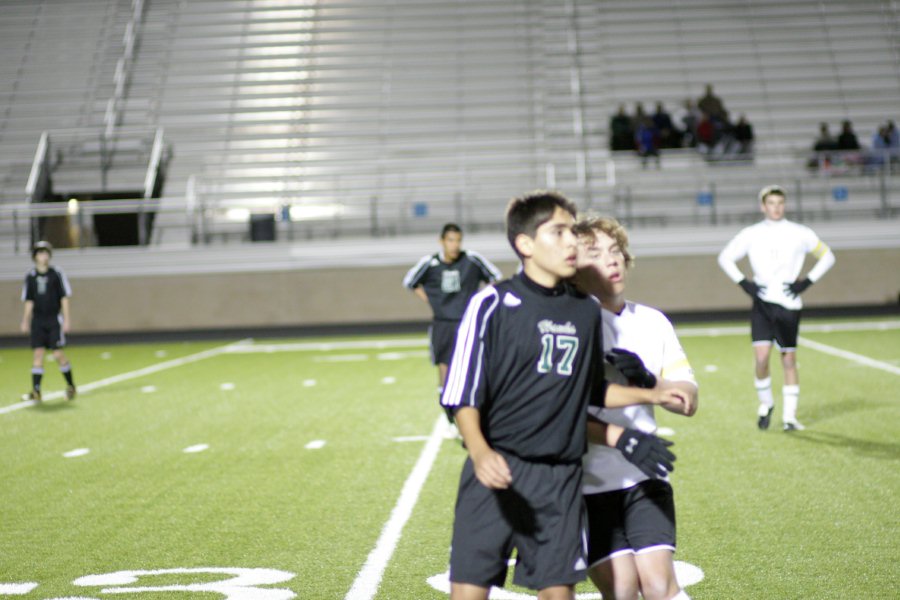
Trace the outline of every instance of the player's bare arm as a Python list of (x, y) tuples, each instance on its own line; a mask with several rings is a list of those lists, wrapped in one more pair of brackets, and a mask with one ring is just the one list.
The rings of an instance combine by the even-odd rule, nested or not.
[(619, 408), (632, 405), (644, 404), (659, 405), (663, 406), (670, 405), (674, 407), (686, 405), (688, 401), (685, 392), (671, 382), (660, 380), (655, 387), (649, 389), (610, 383), (607, 387), (603, 405), (607, 408)]
[(421, 300), (427, 304), (429, 301), (426, 293), (422, 285), (416, 287), (412, 290), (415, 295)]
[(512, 481), (511, 473), (504, 457), (492, 449), (485, 439), (481, 430), (479, 409), (471, 407), (462, 407), (455, 414), (456, 422), (466, 447), (473, 462), (476, 478), (486, 487), (493, 489), (507, 489)]
[(33, 313), (33, 301), (29, 300), (24, 302), (24, 309), (22, 321), (20, 325), (21, 331), (26, 334), (30, 332), (30, 326)]
[(699, 396), (698, 393), (698, 388), (694, 383), (683, 381), (665, 381), (663, 382), (682, 392), (684, 402), (680, 401), (675, 403), (664, 403), (659, 406), (673, 413), (688, 416), (692, 416), (697, 412)]
[(69, 301), (68, 297), (63, 297), (61, 300), (61, 310), (63, 319), (62, 326), (64, 333), (70, 333), (70, 320)]

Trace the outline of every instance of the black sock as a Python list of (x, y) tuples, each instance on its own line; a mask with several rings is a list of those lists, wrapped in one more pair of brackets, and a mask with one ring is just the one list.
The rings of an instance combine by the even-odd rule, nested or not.
[(41, 382), (43, 374), (43, 368), (32, 368), (32, 388), (36, 391), (40, 392), (41, 386)]
[(74, 386), (72, 371), (71, 367), (71, 363), (67, 363), (65, 366), (61, 366), (60, 370), (64, 376), (69, 386)]

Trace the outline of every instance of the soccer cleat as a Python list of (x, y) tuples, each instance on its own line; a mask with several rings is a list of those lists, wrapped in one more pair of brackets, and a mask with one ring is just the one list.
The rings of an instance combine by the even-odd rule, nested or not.
[(769, 407), (767, 408), (762, 404), (759, 411), (758, 426), (760, 430), (765, 430), (769, 429), (771, 417), (774, 407)]
[(65, 395), (66, 399), (70, 401), (74, 399), (77, 393), (76, 389), (74, 385), (68, 385), (65, 391)]
[(792, 421), (785, 421), (783, 424), (783, 430), (786, 432), (797, 431), (801, 431), (806, 429), (802, 424), (795, 420)]
[(27, 394), (28, 398), (28, 399), (33, 401), (37, 403), (40, 403), (42, 398), (41, 397), (41, 392), (37, 390), (33, 390)]

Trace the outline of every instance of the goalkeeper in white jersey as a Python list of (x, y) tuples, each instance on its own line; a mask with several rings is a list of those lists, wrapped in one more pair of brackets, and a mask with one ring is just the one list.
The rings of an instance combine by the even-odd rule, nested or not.
[[(759, 401), (758, 414), (758, 427), (763, 430), (768, 429), (774, 406), (769, 363), (773, 340), (779, 346), (784, 374), (782, 419), (785, 432), (805, 429), (796, 418), (799, 395), (799, 382), (796, 358), (796, 348), (802, 303), (800, 295), (827, 272), (834, 265), (835, 257), (831, 251), (809, 227), (785, 219), (785, 191), (777, 186), (767, 186), (760, 191), (759, 198), (765, 219), (740, 231), (719, 254), (718, 263), (728, 276), (753, 298), (751, 317), (751, 334), (755, 360), (755, 385)], [(807, 253), (812, 253), (818, 261), (804, 278), (800, 278), (800, 273)], [(735, 263), (747, 255), (753, 275), (748, 279)]]
[[(589, 575), (605, 599), (636, 599), (639, 593), (647, 600), (687, 600), (688, 596), (679, 586), (675, 576), (674, 561), (676, 524), (673, 490), (662, 470), (651, 472), (637, 467), (624, 456), (630, 450), (628, 444), (607, 445), (614, 425), (639, 434), (654, 434), (657, 428), (652, 405), (636, 405), (622, 408), (589, 407), (589, 449), (584, 461), (583, 490), (589, 521), (588, 555)], [(604, 374), (608, 382), (651, 388), (657, 384), (657, 378), (681, 391), (684, 402), (660, 404), (666, 409), (690, 417), (697, 409), (698, 389), (691, 367), (669, 320), (660, 310), (625, 300), (626, 279), (633, 260), (628, 251), (628, 238), (624, 229), (615, 219), (595, 218), (580, 221), (575, 228), (578, 239), (578, 270), (574, 281), (579, 288), (597, 298), (601, 302), (603, 347), (610, 350)]]

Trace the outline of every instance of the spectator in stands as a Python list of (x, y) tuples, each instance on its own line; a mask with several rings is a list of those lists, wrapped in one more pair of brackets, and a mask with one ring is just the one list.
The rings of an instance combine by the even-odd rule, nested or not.
[(837, 149), (841, 151), (852, 151), (860, 149), (860, 145), (856, 135), (853, 130), (851, 122), (845, 119), (842, 123), (842, 130), (837, 140)]
[(656, 102), (656, 110), (652, 118), (655, 127), (659, 138), (659, 147), (664, 149), (667, 148), (675, 148), (680, 147), (681, 132), (676, 129), (673, 123), (671, 116), (665, 111), (662, 101)]
[(659, 134), (652, 120), (646, 118), (639, 121), (635, 133), (635, 144), (639, 155), (642, 159), (642, 165), (645, 169), (651, 156), (655, 158), (657, 168), (660, 168), (659, 139)]
[(634, 137), (634, 130), (632, 124), (632, 120), (626, 113), (625, 104), (619, 106), (618, 112), (610, 119), (609, 131), (610, 129), (610, 147), (612, 151), (631, 150), (635, 150)]
[(697, 147), (697, 127), (702, 115), (695, 105), (692, 99), (688, 98), (684, 100), (682, 107), (676, 116), (675, 122), (676, 126), (680, 125), (682, 134), (681, 145), (685, 147)]
[(700, 119), (697, 125), (696, 133), (697, 145), (698, 150), (705, 155), (711, 155), (718, 141), (716, 128), (710, 116), (706, 113), (702, 111)]
[(814, 170), (819, 168), (826, 169), (830, 168), (832, 158), (830, 153), (838, 148), (837, 142), (830, 134), (827, 123), (821, 122), (819, 126), (819, 135), (816, 139), (813, 146), (814, 155), (808, 160), (808, 167)]
[(754, 134), (752, 125), (747, 121), (746, 117), (743, 113), (734, 127), (733, 132), (735, 142), (735, 151), (738, 155), (743, 156), (752, 155), (753, 151)]
[(699, 99), (697, 105), (700, 110), (707, 115), (715, 123), (728, 123), (728, 114), (721, 99), (714, 94), (712, 84), (706, 84), (705, 95)]
[(900, 163), (900, 137), (893, 122), (889, 120), (883, 125), (879, 127), (872, 140), (872, 155), (868, 163), (873, 166), (880, 167), (887, 165), (891, 166)]

